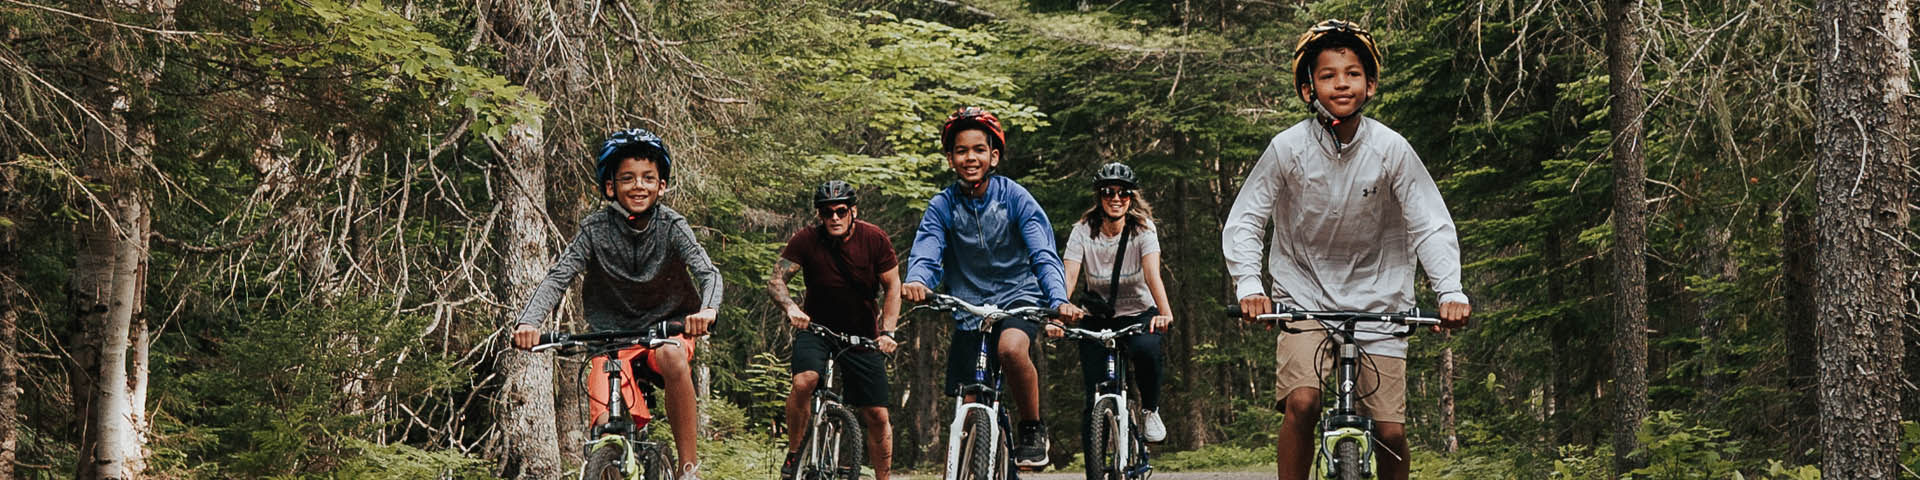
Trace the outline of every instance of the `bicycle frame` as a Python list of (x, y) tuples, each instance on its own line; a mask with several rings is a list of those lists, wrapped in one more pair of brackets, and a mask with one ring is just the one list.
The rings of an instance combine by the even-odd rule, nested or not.
[[(837, 378), (836, 365), (840, 355), (857, 348), (868, 348), (879, 351), (878, 345), (871, 339), (837, 333), (817, 324), (811, 324), (806, 331), (826, 338), (835, 345), (834, 351), (826, 359), (819, 384), (813, 391), (811, 398), (807, 445), (807, 450), (802, 452), (805, 468), (814, 468), (827, 463), (827, 458), (839, 458), (838, 444), (830, 445), (822, 438), (828, 410), (841, 405), (842, 399), (835, 387)], [(858, 469), (858, 465), (849, 467)]]
[(820, 383), (812, 392), (808, 432), (810, 438), (806, 441), (807, 449), (803, 454), (807, 468), (813, 468), (826, 463), (827, 458), (837, 456), (839, 452), (828, 450), (837, 449), (838, 445), (825, 445), (822, 426), (825, 422), (826, 413), (830, 407), (840, 404), (841, 398), (835, 390), (835, 355), (829, 355), (826, 360)]
[[(1002, 380), (1000, 372), (988, 370), (990, 335), (983, 335), (979, 345), (975, 366), (974, 383), (962, 385), (955, 401), (954, 417), (949, 427), (946, 478), (958, 478), (960, 464), (952, 459), (959, 458), (968, 410), (983, 410), (989, 420), (989, 437), (996, 443), (1006, 440), (1005, 431), (1001, 428), (1004, 417), (999, 395)], [(995, 461), (991, 464), (986, 478), (997, 478), (1004, 462)], [(991, 332), (990, 322), (982, 321), (982, 331)]]
[[(1115, 402), (1118, 417), (1116, 437), (1140, 444), (1144, 447), (1145, 438), (1139, 438), (1134, 430), (1134, 423), (1125, 379), (1129, 368), (1127, 357), (1122, 354), (1125, 347), (1118, 339), (1138, 333), (1143, 325), (1137, 324), (1117, 331), (1111, 330), (1094, 331), (1063, 327), (1071, 338), (1096, 342), (1102, 346), (1106, 355), (1104, 380), (1096, 384), (1094, 395), (1091, 399), (1092, 405), (1098, 405), (1102, 400), (1111, 399)], [(1128, 466), (1128, 470), (1121, 472), (1126, 478), (1134, 478), (1144, 475), (1152, 469), (1143, 454), (1139, 465), (1134, 465), (1131, 448), (1117, 448), (1114, 463)]]
[[(645, 440), (652, 424), (640, 425), (631, 417), (623, 391), (623, 380), (621, 374), (627, 367), (619, 357), (619, 352), (627, 347), (644, 343), (650, 348), (680, 343), (676, 340), (661, 338), (663, 332), (658, 328), (644, 333), (618, 332), (576, 335), (552, 334), (542, 336), (541, 344), (531, 348), (530, 352), (577, 347), (590, 347), (591, 356), (604, 358), (602, 370), (607, 376), (608, 419), (591, 427), (590, 438), (583, 451), (591, 453), (610, 444), (621, 451), (621, 473), (623, 478), (638, 479), (645, 475), (640, 469), (639, 452), (651, 449), (664, 449), (665, 447)], [(618, 338), (629, 335), (639, 335), (630, 342), (591, 346), (586, 342)], [(584, 466), (580, 473), (583, 479), (588, 473)], [(672, 466), (666, 468), (671, 473)]]
[[(957, 460), (960, 456), (968, 412), (979, 411), (987, 415), (989, 440), (995, 442), (996, 452), (1000, 451), (999, 446), (1011, 450), (1010, 439), (1006, 432), (1007, 415), (1000, 397), (1003, 378), (998, 368), (990, 372), (988, 367), (993, 328), (998, 321), (1011, 317), (1056, 317), (1058, 312), (1038, 307), (1020, 307), (1005, 311), (994, 305), (977, 306), (969, 304), (952, 296), (937, 293), (930, 296), (935, 306), (916, 306), (913, 310), (926, 309), (945, 311), (963, 311), (979, 316), (982, 320), (976, 331), (984, 332), (979, 344), (975, 363), (974, 382), (960, 386), (955, 402), (953, 421), (949, 426), (947, 462), (944, 479), (958, 478), (961, 466)], [(987, 469), (986, 478), (998, 478), (1010, 466), (1007, 458), (996, 458)]]
[[(1333, 405), (1323, 412), (1320, 427), (1321, 432), (1317, 460), (1325, 477), (1332, 478), (1335, 472), (1348, 467), (1339, 463), (1335, 449), (1342, 440), (1353, 439), (1359, 448), (1359, 468), (1362, 477), (1373, 477), (1376, 430), (1375, 420), (1357, 411), (1358, 395), (1356, 391), (1359, 374), (1359, 360), (1363, 354), (1356, 342), (1357, 324), (1362, 321), (1380, 322), (1408, 326), (1441, 324), (1440, 319), (1423, 316), (1421, 310), (1415, 309), (1408, 312), (1388, 314), (1361, 312), (1326, 312), (1284, 311), (1258, 316), (1260, 320), (1272, 321), (1289, 334), (1305, 333), (1310, 330), (1293, 327), (1288, 324), (1295, 321), (1316, 321), (1323, 327), (1315, 330), (1326, 331), (1336, 350), (1336, 372)], [(1241, 317), (1238, 304), (1230, 304), (1229, 316)], [(1402, 338), (1411, 335), (1414, 328), (1388, 334)]]
[(1358, 401), (1357, 387), (1360, 351), (1354, 339), (1356, 322), (1352, 317), (1340, 322), (1336, 328), (1329, 328), (1330, 336), (1338, 350), (1336, 357), (1336, 384), (1334, 394), (1335, 404), (1322, 414), (1319, 458), (1325, 472), (1333, 472), (1340, 468), (1334, 449), (1341, 439), (1356, 439), (1360, 451), (1361, 465), (1357, 465), (1363, 477), (1373, 477), (1374, 440), (1375, 424), (1373, 419), (1358, 412), (1355, 406)]

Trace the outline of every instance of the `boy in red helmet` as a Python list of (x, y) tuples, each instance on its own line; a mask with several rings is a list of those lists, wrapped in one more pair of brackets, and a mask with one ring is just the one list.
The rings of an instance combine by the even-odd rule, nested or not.
[[(1082, 315), (1080, 308), (1068, 303), (1062, 264), (1056, 249), (1052, 225), (1030, 192), (1009, 178), (992, 174), (1004, 154), (1005, 136), (998, 119), (984, 109), (969, 106), (954, 113), (942, 127), (942, 142), (950, 167), (960, 179), (931, 199), (916, 233), (910, 254), (903, 296), (918, 303), (925, 300), (932, 287), (945, 283), (950, 294), (970, 303), (998, 305), (1007, 308), (1032, 305), (1054, 308), (1071, 322)], [(991, 335), (998, 354), (993, 358), (1005, 373), (1010, 397), (1017, 402), (1019, 423), (1013, 455), (1018, 467), (1042, 468), (1049, 463), (1047, 432), (1040, 415), (1038, 373), (1027, 351), (1042, 327), (1036, 322), (1011, 318), (995, 325)], [(972, 373), (972, 356), (981, 338), (973, 330), (982, 319), (959, 311), (954, 317), (960, 324), (949, 350), (947, 389), (951, 395)]]

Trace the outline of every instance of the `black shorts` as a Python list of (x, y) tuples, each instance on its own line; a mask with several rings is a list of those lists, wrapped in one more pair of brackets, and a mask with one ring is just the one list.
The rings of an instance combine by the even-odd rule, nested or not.
[[(955, 331), (949, 347), (945, 391), (948, 396), (958, 395), (959, 387), (964, 384), (976, 383), (975, 372), (976, 362), (980, 353), (980, 343), (983, 333), (975, 331)], [(1031, 341), (1039, 339), (1039, 333), (1042, 327), (1040, 323), (1024, 318), (1013, 318), (999, 321), (995, 324), (992, 335), (986, 347), (988, 377), (998, 368), (997, 340), (1004, 331), (1017, 330), (1024, 332)]]
[[(840, 384), (845, 386), (843, 400), (845, 404), (857, 407), (887, 407), (890, 392), (885, 368), (887, 357), (882, 352), (869, 350), (846, 350), (835, 358), (835, 368)], [(809, 371), (821, 373), (825, 370), (828, 357), (834, 353), (832, 341), (811, 332), (800, 331), (794, 337), (791, 370), (795, 375)]]

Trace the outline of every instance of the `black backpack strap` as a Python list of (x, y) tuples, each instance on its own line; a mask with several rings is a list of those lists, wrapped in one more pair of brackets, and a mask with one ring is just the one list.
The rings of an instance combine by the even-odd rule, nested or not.
[(1125, 257), (1128, 241), (1132, 233), (1132, 220), (1129, 216), (1126, 222), (1117, 247), (1110, 279), (1110, 286), (1107, 301), (1117, 309), (1118, 303), (1117, 289), (1122, 267)]
[[(828, 255), (832, 260), (837, 273), (849, 282), (864, 295), (870, 295), (875, 291), (875, 286), (853, 275), (853, 270), (842, 251), (848, 243), (833, 238), (824, 228), (816, 227), (820, 229), (817, 233), (822, 240), (819, 244), (828, 251)], [(857, 228), (857, 224), (850, 225), (849, 239), (854, 235), (853, 229)]]

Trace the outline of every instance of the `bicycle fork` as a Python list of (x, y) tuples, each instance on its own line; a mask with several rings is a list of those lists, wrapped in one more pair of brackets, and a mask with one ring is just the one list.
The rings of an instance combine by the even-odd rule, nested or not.
[[(1116, 406), (1116, 430), (1113, 434), (1115, 438), (1121, 440), (1115, 452), (1114, 464), (1121, 466), (1124, 478), (1141, 478), (1152, 468), (1147, 459), (1143, 438), (1136, 438), (1137, 432), (1133, 431), (1133, 421), (1124, 383), (1125, 369), (1124, 362), (1109, 343), (1106, 358), (1106, 382), (1102, 383), (1116, 393), (1097, 394), (1093, 399), (1094, 405), (1099, 405), (1100, 401), (1111, 398)], [(1131, 446), (1137, 444), (1141, 446), (1142, 454), (1136, 465)]]
[[(1374, 448), (1373, 434), (1375, 427), (1373, 419), (1358, 414), (1355, 405), (1358, 371), (1358, 346), (1349, 342), (1339, 342), (1339, 372), (1335, 406), (1323, 413), (1321, 424), (1321, 435), (1319, 452), (1324, 474), (1330, 477), (1336, 472), (1349, 468), (1358, 468), (1362, 478), (1374, 478), (1373, 468)], [(1341, 441), (1352, 439), (1359, 449), (1359, 465), (1342, 465), (1337, 457), (1336, 448)]]
[[(845, 470), (836, 472), (823, 471), (820, 466), (839, 459), (841, 445), (837, 438), (830, 442), (824, 429), (831, 424), (826, 420), (828, 410), (840, 401), (839, 395), (833, 390), (835, 363), (833, 357), (829, 356), (819, 382), (816, 386), (813, 395), (806, 448), (802, 455), (807, 469), (837, 477), (846, 473)], [(860, 465), (836, 465), (841, 469), (859, 469)], [(851, 432), (836, 432), (842, 437)]]
[[(969, 411), (977, 410), (986, 415), (988, 427), (987, 438), (974, 440), (976, 441), (999, 442), (1002, 435), (1001, 425), (1002, 419), (999, 414), (997, 393), (991, 400), (992, 404), (967, 399), (969, 387), (962, 385), (955, 400), (954, 416), (949, 428), (947, 460), (945, 480), (959, 479), (960, 470), (966, 467), (959, 462), (967, 429), (967, 420)], [(976, 385), (984, 385), (987, 381), (989, 352), (987, 339), (983, 338), (980, 343), (979, 354), (976, 359), (974, 381)], [(985, 478), (997, 478), (1000, 469), (1006, 468), (1005, 459), (995, 458), (989, 465)], [(990, 451), (999, 452), (997, 444), (990, 447)]]

